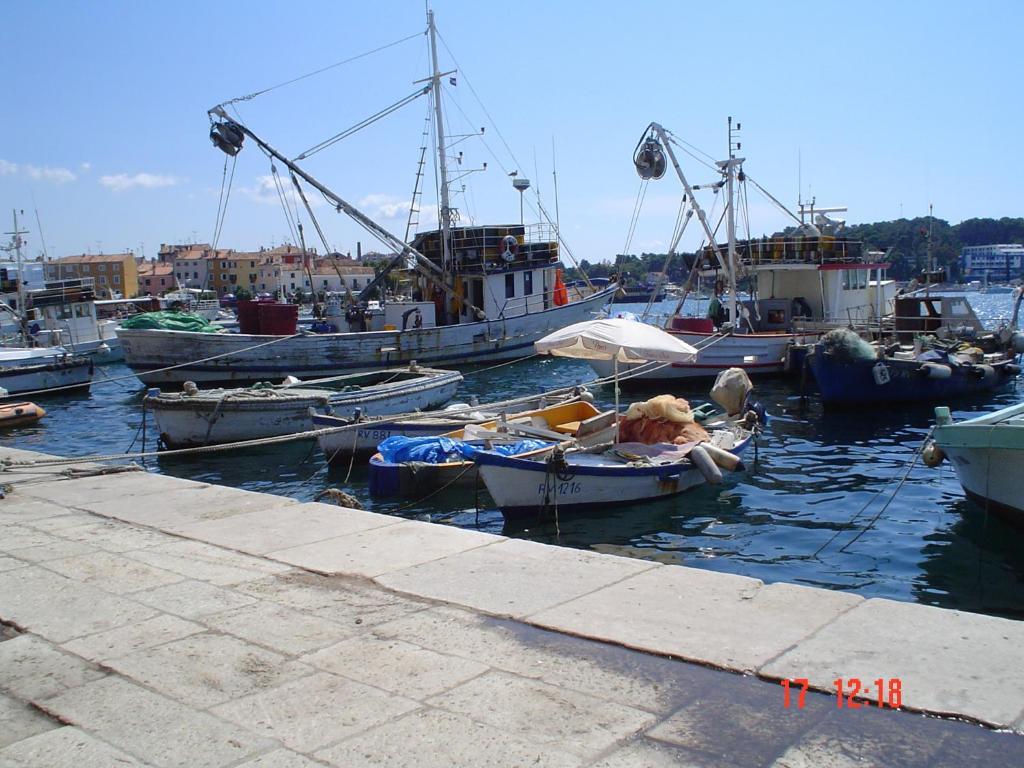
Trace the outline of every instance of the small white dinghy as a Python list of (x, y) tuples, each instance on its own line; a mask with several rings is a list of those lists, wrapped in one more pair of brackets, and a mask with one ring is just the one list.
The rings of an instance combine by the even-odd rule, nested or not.
[(367, 416), (383, 416), (438, 407), (452, 398), (463, 380), (459, 372), (418, 367), (414, 362), (411, 366), (304, 381), (295, 380), (279, 385), (256, 385), (246, 388), (199, 390), (188, 381), (183, 392), (150, 394), (145, 399), (145, 407), (154, 414), (163, 444), (169, 448), (190, 447), (241, 441), (299, 433), (313, 429), (312, 414), (317, 411), (352, 416), (358, 411)]
[(92, 361), (88, 358), (71, 355), (61, 347), (40, 348), (0, 348), (0, 389), (7, 390), (5, 396), (29, 392), (87, 390), (90, 386), (94, 370)]

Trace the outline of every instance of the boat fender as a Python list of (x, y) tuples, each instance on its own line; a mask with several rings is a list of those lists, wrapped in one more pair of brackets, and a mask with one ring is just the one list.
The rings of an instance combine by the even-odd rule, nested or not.
[(722, 483), (722, 473), (718, 466), (711, 457), (705, 447), (706, 443), (692, 447), (689, 456), (693, 463), (702, 474), (706, 482), (712, 485), (717, 485)]
[(933, 441), (929, 441), (922, 450), (922, 461), (927, 467), (934, 468), (941, 464), (945, 458), (945, 452)]
[(884, 364), (886, 363), (880, 361), (872, 367), (872, 374), (876, 385), (881, 386), (888, 384), (891, 378), (889, 368)]
[(974, 365), (968, 367), (968, 372), (974, 377), (978, 379), (987, 379), (995, 376), (995, 369), (990, 365)]
[(189, 380), (184, 382), (183, 387), (183, 391), (185, 395), (190, 396), (195, 396), (198, 392), (198, 388), (195, 382)]
[(740, 458), (736, 455), (715, 445), (705, 442), (701, 446), (704, 451), (708, 454), (717, 466), (726, 471), (734, 471), (740, 464)]
[(951, 377), (952, 371), (950, 366), (931, 362), (922, 364), (918, 371), (923, 377), (931, 379), (947, 379)]

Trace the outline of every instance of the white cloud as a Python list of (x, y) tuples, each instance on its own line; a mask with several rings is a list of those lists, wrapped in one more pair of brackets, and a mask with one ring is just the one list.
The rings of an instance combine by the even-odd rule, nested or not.
[(62, 167), (38, 166), (27, 164), (21, 165), (0, 159), (0, 175), (25, 175), (32, 179), (60, 184), (75, 181), (77, 177), (71, 170)]
[(73, 172), (68, 169), (61, 167), (51, 167), (47, 166), (39, 167), (32, 165), (24, 165), (24, 172), (31, 178), (37, 180), (49, 181), (59, 184), (75, 181), (77, 177)]
[[(272, 175), (268, 174), (256, 177), (254, 187), (239, 187), (237, 191), (255, 202), (276, 205), (280, 206), (280, 197)], [(279, 176), (279, 182), (290, 207), (304, 209), (303, 203), (290, 179), (286, 176)], [(325, 204), (321, 196), (317, 193), (312, 193), (307, 187), (305, 191), (308, 202), (312, 208), (317, 208)]]
[(386, 194), (375, 193), (366, 196), (358, 201), (357, 206), (372, 218), (387, 219), (406, 219), (411, 206), (410, 200), (402, 200)]
[(119, 174), (101, 176), (99, 180), (100, 184), (114, 191), (119, 192), (134, 188), (152, 189), (176, 186), (185, 180), (175, 176), (145, 173), (138, 173), (131, 175), (121, 173)]
[(90, 162), (82, 162), (79, 167), (80, 172), (85, 173), (89, 172), (92, 166)]

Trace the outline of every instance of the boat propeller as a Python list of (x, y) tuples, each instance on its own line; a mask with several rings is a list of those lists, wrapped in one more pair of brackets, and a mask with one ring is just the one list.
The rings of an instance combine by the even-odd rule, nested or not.
[(634, 163), (637, 171), (641, 178), (648, 180), (653, 179), (657, 180), (664, 176), (667, 166), (665, 154), (661, 144), (652, 136), (646, 139), (638, 148), (634, 155)]
[(230, 156), (236, 156), (241, 149), (244, 139), (244, 134), (241, 128), (236, 124), (230, 121), (226, 121), (212, 124), (210, 131), (210, 138), (215, 146)]

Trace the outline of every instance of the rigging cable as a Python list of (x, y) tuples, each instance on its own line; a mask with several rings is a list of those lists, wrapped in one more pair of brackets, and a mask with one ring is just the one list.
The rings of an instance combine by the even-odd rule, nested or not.
[(334, 63), (308, 73), (252, 93), (222, 102), (219, 106), (230, 106), (242, 101), (248, 101), (269, 92), (295, 83), (379, 52), (416, 38), (426, 34), (424, 30), (365, 52)]

